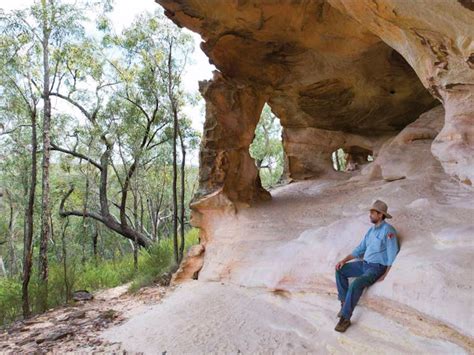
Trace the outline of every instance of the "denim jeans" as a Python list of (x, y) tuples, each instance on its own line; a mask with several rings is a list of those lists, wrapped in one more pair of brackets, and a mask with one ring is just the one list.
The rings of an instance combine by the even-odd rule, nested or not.
[[(349, 262), (345, 264), (338, 270), (336, 270), (336, 282), (338, 293), (338, 299), (345, 302), (341, 312), (345, 319), (350, 319), (354, 309), (365, 287), (369, 286), (376, 282), (379, 278), (386, 270), (387, 266), (377, 263), (370, 263), (364, 260), (362, 261)], [(349, 286), (348, 277), (356, 277)]]

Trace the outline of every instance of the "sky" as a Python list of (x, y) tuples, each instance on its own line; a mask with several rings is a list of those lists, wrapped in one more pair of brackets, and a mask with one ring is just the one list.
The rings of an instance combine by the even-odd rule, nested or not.
[[(216, 68), (209, 63), (208, 59), (199, 46), (202, 38), (197, 34), (186, 29), (183, 30), (191, 34), (195, 43), (195, 48), (194, 52), (191, 56), (191, 62), (188, 66), (187, 71), (183, 73), (183, 84), (186, 91), (190, 93), (198, 92), (198, 81), (212, 78), (212, 72)], [(142, 12), (147, 11), (152, 12), (161, 7), (152, 0), (114, 0), (114, 11), (109, 15), (117, 33), (120, 33), (123, 28), (131, 24), (135, 16)], [(204, 118), (204, 103), (202, 99), (197, 106), (185, 106), (184, 113), (191, 118), (193, 127), (197, 130), (202, 133)], [(7, 10), (18, 9), (24, 8), (29, 6), (35, 1), (31, 0), (0, 0), (0, 8)], [(193, 165), (197, 166), (198, 151), (193, 151), (189, 159), (193, 161)]]

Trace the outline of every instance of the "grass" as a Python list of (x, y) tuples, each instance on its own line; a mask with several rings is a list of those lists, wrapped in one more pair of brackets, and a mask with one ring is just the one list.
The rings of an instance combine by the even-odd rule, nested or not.
[[(129, 290), (131, 292), (137, 292), (142, 287), (159, 282), (163, 274), (175, 268), (174, 258), (173, 239), (168, 239), (163, 241), (158, 245), (153, 246), (147, 250), (144, 249), (140, 251), (139, 264), (139, 272), (134, 278)], [(189, 247), (195, 244), (198, 244), (199, 229), (193, 227), (185, 236), (185, 255)]]
[[(129, 254), (117, 260), (103, 260), (96, 265), (92, 260), (83, 265), (75, 259), (71, 260), (67, 268), (67, 282), (70, 291), (85, 289), (91, 292), (96, 290), (114, 287), (132, 281), (129, 292), (137, 292), (140, 288), (157, 283), (162, 279), (163, 274), (175, 269), (173, 243), (172, 239), (165, 239), (158, 243), (154, 244), (148, 250), (143, 249), (139, 251), (138, 270), (134, 271), (133, 255)], [(22, 311), (21, 288), (21, 278), (0, 278), (0, 325), (5, 325), (21, 317)], [(49, 308), (66, 303), (67, 288), (62, 263), (49, 263), (49, 283), (48, 304)], [(38, 312), (38, 306), (39, 288), (36, 273), (33, 269), (32, 278), (30, 284), (30, 302), (33, 314)], [(198, 243), (199, 229), (193, 228), (185, 234), (185, 256), (189, 247)]]

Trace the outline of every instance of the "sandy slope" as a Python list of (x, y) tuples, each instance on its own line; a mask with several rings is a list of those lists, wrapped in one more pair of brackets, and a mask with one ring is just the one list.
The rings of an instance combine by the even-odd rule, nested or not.
[(324, 353), (373, 353), (376, 348), (378, 353), (404, 352), (457, 354), (466, 353), (463, 348), (451, 342), (440, 339), (425, 337), (422, 333), (409, 328), (393, 319), (363, 306), (353, 317), (353, 325), (346, 333), (339, 333), (332, 330), (337, 320), (336, 315), (338, 304), (333, 297), (324, 294), (299, 292), (295, 293), (276, 293), (260, 288), (249, 288), (226, 283), (192, 281), (181, 285), (160, 304), (150, 307), (147, 311), (132, 318), (121, 326), (107, 330), (102, 336), (109, 341), (121, 342), (124, 349), (134, 352), (178, 354), (217, 353), (277, 353), (281, 354)]

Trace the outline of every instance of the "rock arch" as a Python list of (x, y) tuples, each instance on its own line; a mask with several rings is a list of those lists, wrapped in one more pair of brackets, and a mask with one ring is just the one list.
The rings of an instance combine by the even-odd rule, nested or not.
[(193, 225), (200, 227), (204, 247), (206, 238), (206, 218), (211, 218), (210, 210), (217, 211), (213, 215), (272, 198), (263, 188), (248, 150), (263, 105), (266, 101), (281, 121), (287, 166), (286, 173), (291, 179), (300, 180), (333, 174), (331, 153), (340, 146), (360, 146), (373, 152), (375, 157), (385, 142), (441, 101), (446, 111), (444, 126), (432, 144), (431, 150), (447, 172), (470, 186), (474, 178), (474, 69), (474, 12), (461, 1), (345, 0), (295, 1), (283, 0), (268, 2), (245, 0), (233, 1), (157, 0), (171, 20), (200, 34), (204, 40), (201, 47), (218, 70), (212, 80), (201, 83), (201, 91), (207, 103), (205, 127), (200, 156), (200, 187), (191, 204)]

